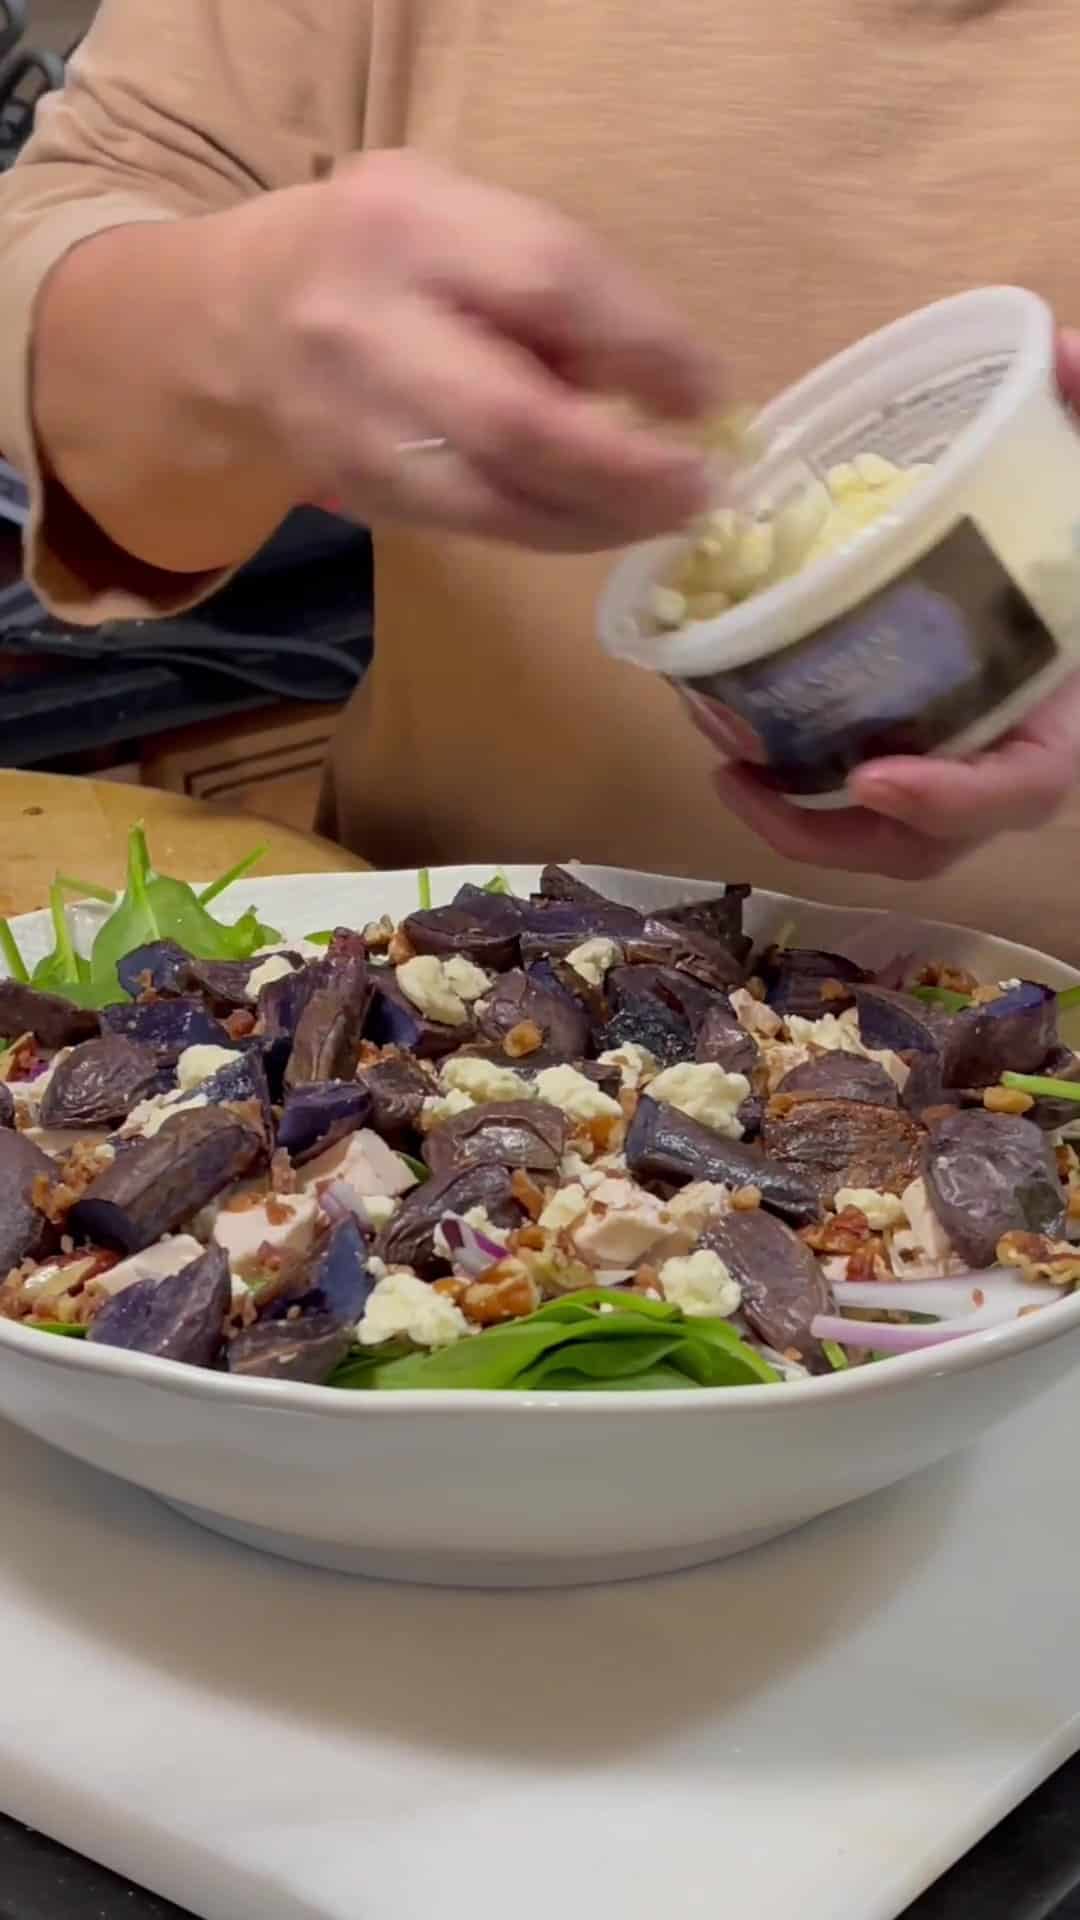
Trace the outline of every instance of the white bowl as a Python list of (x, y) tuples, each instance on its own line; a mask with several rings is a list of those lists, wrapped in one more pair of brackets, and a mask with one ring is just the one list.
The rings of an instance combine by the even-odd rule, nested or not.
[[(1051, 1387), (1080, 1361), (1080, 1295), (1007, 1326), (867, 1369), (777, 1388), (645, 1393), (349, 1393), (218, 1375), (117, 1350), (49, 1338), (0, 1320), (0, 1410), (16, 1423), (78, 1458), (152, 1491), (205, 1526), (255, 1547), (311, 1564), (382, 1577), (451, 1585), (540, 1586), (632, 1577), (686, 1567), (742, 1550), (907, 1476), (958, 1449)], [(1080, 975), (1023, 948), (971, 933), (758, 894), (747, 922), (756, 935), (795, 918), (800, 942), (832, 946), (872, 961), (900, 948), (981, 968), (999, 979), (1023, 973), (1064, 987)], [(332, 923), (360, 924), (386, 909), (398, 916), (416, 903), (415, 874), (311, 876), (246, 884), (236, 910), (252, 901), (291, 938)], [(583, 876), (622, 900), (654, 905), (713, 888), (648, 876), (582, 868)], [(436, 901), (491, 870), (461, 867), (433, 874)], [(44, 935), (39, 916), (28, 916), (15, 928), (28, 950)], [(509, 868), (510, 882), (527, 891), (537, 869)]]

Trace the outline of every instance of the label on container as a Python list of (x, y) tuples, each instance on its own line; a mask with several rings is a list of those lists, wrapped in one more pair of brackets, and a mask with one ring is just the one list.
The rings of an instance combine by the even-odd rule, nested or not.
[(822, 796), (841, 790), (854, 769), (872, 757), (933, 753), (991, 715), (1054, 662), (1059, 650), (1052, 634), (971, 520), (965, 518), (908, 570), (861, 604), (774, 654), (744, 666), (682, 681), (689, 691), (708, 700), (712, 721), (733, 757), (755, 764), (772, 787), (795, 796)]

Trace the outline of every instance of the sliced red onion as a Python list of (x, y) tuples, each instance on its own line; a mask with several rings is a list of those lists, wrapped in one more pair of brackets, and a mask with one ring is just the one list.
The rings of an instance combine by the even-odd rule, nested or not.
[(319, 1191), (319, 1204), (322, 1211), (332, 1223), (337, 1224), (348, 1218), (356, 1218), (363, 1227), (370, 1230), (373, 1224), (362, 1197), (344, 1180), (339, 1179), (327, 1183)]
[(900, 1324), (851, 1320), (838, 1315), (817, 1315), (811, 1324), (811, 1333), (818, 1341), (832, 1341), (843, 1347), (865, 1349), (896, 1355), (922, 1350), (995, 1327), (1013, 1323), (1020, 1316), (1014, 1307), (1004, 1311), (999, 1308), (986, 1308), (957, 1319), (936, 1322), (932, 1324)]
[(1048, 1283), (1029, 1283), (1020, 1278), (1018, 1269), (998, 1267), (958, 1275), (910, 1282), (850, 1282), (838, 1279), (832, 1281), (832, 1291), (838, 1308), (929, 1314), (945, 1320), (965, 1319), (985, 1308), (1014, 1311), (1053, 1304), (1064, 1296), (1067, 1289)]
[(471, 1277), (477, 1277), (506, 1257), (506, 1247), (473, 1227), (462, 1217), (448, 1212), (440, 1222), (441, 1232), (453, 1255), (455, 1266)]

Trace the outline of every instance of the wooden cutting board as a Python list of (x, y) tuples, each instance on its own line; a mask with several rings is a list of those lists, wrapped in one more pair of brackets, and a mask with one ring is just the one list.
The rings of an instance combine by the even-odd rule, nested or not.
[(279, 825), (242, 810), (209, 805), (176, 793), (112, 782), (0, 769), (0, 914), (10, 915), (42, 907), (57, 869), (94, 883), (113, 886), (123, 883), (128, 832), (133, 822), (145, 822), (154, 861), (160, 870), (183, 878), (206, 879), (226, 869), (263, 841), (268, 849), (258, 869), (261, 874), (364, 870), (368, 864), (346, 850), (314, 834)]

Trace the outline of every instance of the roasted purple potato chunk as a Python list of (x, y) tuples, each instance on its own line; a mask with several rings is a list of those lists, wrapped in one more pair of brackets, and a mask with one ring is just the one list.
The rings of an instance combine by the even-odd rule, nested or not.
[(391, 1140), (415, 1128), (420, 1116), (424, 1099), (437, 1090), (424, 1069), (415, 1061), (404, 1057), (381, 1060), (358, 1070), (356, 1082), (367, 1090), (372, 1103), (370, 1124), (374, 1131)]
[(948, 1018), (917, 997), (904, 992), (873, 985), (857, 987), (855, 997), (861, 1039), (866, 1046), (876, 1050), (891, 1050), (902, 1055), (918, 1052), (939, 1053)]
[(662, 917), (665, 922), (687, 927), (720, 943), (728, 949), (740, 966), (745, 966), (753, 944), (743, 930), (743, 915), (745, 903), (750, 894), (750, 886), (743, 884), (728, 884), (722, 893), (702, 900), (685, 902), (663, 909)]
[(644, 1096), (639, 1102), (627, 1135), (625, 1150), (628, 1167), (637, 1178), (675, 1187), (703, 1180), (736, 1188), (757, 1187), (765, 1206), (799, 1225), (819, 1219), (822, 1209), (816, 1186), (795, 1169), (772, 1159), (755, 1147), (727, 1138), (665, 1103)]
[(271, 1320), (260, 1322), (240, 1332), (228, 1345), (227, 1356), (228, 1371), (235, 1376), (324, 1385), (347, 1354), (351, 1343), (351, 1332), (329, 1314), (314, 1311), (295, 1320)]
[(742, 1311), (756, 1335), (778, 1354), (795, 1353), (811, 1371), (826, 1371), (828, 1364), (810, 1329), (815, 1316), (831, 1312), (830, 1293), (823, 1271), (812, 1253), (788, 1226), (759, 1209), (745, 1212), (732, 1211), (711, 1225), (704, 1236), (705, 1244), (718, 1253), (742, 1289)]
[(448, 958), (456, 954), (463, 955), (475, 964), (491, 971), (501, 971), (514, 965), (519, 955), (518, 927), (511, 916), (480, 919), (468, 907), (452, 905), (415, 912), (403, 922), (403, 931), (416, 953)]
[[(1037, 1098), (1034, 1106), (1024, 1117), (1043, 1130), (1054, 1131), (1074, 1122), (1077, 1117), (1077, 1104), (1068, 1099)], [(1065, 1045), (1053, 1048), (1039, 1070), (1042, 1075), (1070, 1082), (1080, 1081), (1080, 1057)]]
[(212, 1368), (221, 1353), (225, 1320), (231, 1304), (231, 1280), (227, 1256), (222, 1248), (213, 1246), (175, 1275), (140, 1281), (111, 1298), (92, 1322), (87, 1336), (93, 1342), (204, 1368)]
[(644, 929), (644, 917), (635, 910), (604, 901), (568, 901), (541, 899), (524, 904), (522, 911), (521, 954), (526, 965), (541, 958), (565, 956), (592, 938), (608, 938), (621, 945), (641, 935)]
[(768, 1156), (795, 1169), (803, 1179), (815, 1185), (825, 1203), (831, 1205), (838, 1188), (861, 1188), (898, 1194), (918, 1176), (922, 1130), (908, 1113), (849, 1099), (820, 1098), (793, 1101), (776, 1096), (766, 1109), (763, 1125), (763, 1145)]
[(1039, 1073), (1057, 1043), (1057, 997), (1049, 987), (1024, 982), (992, 1000), (969, 1007), (951, 1016), (944, 1029), (942, 1048), (944, 1086), (981, 1088), (996, 1083), (1004, 1071)]
[(753, 1035), (745, 1031), (728, 1002), (718, 999), (706, 1012), (697, 1031), (694, 1058), (699, 1062), (710, 1062), (722, 1066), (726, 1071), (752, 1077), (760, 1061), (760, 1048)]
[(240, 1052), (239, 1057), (226, 1063), (199, 1085), (198, 1093), (208, 1105), (241, 1108), (261, 1130), (269, 1150), (274, 1140), (274, 1118), (263, 1054), (258, 1046), (247, 1046)]
[(324, 982), (320, 983), (307, 1001), (297, 1023), (292, 1050), (285, 1073), (286, 1089), (317, 1082), (350, 1078), (355, 1072), (366, 1018), (372, 997), (372, 979), (365, 959), (353, 958), (331, 964)]
[(0, 1081), (0, 1128), (15, 1128), (15, 1103), (9, 1087), (4, 1083)]
[(46, 1216), (34, 1205), (33, 1197), (37, 1181), (44, 1180), (50, 1188), (58, 1178), (57, 1165), (21, 1133), (5, 1127), (0, 1133), (0, 1280), (15, 1266), (45, 1250), (55, 1236)]
[(539, 1030), (545, 1050), (551, 1058), (575, 1059), (584, 1054), (588, 1043), (589, 1023), (583, 1005), (557, 983), (549, 986), (521, 969), (514, 969), (503, 974), (486, 997), (483, 1010), (477, 1017), (478, 1034), (500, 1044), (515, 1027), (529, 1022)]
[(879, 1063), (843, 1052), (828, 1052), (789, 1070), (775, 1090), (778, 1095), (797, 1094), (801, 1097), (860, 1102), (883, 1108), (896, 1108), (899, 1104), (899, 1089)]
[(339, 1326), (351, 1328), (357, 1322), (376, 1283), (368, 1265), (367, 1241), (356, 1219), (350, 1215), (321, 1231), (307, 1257), (289, 1276), (261, 1317), (267, 1320), (286, 1318), (298, 1308), (303, 1316), (317, 1313), (331, 1319)]
[(568, 1136), (568, 1118), (558, 1109), (538, 1100), (489, 1102), (455, 1116), (431, 1132), (426, 1138), (423, 1150), (424, 1160), (436, 1176), (478, 1164), (487, 1163), (550, 1177), (557, 1174)]
[(115, 1034), (150, 1050), (158, 1066), (173, 1066), (185, 1050), (194, 1045), (212, 1045), (229, 1049), (233, 1044), (227, 1029), (211, 1016), (201, 998), (189, 995), (130, 1003), (122, 1002), (107, 1006), (100, 1015), (102, 1030)]
[(394, 979), (380, 975), (377, 981), (366, 1028), (367, 1038), (378, 1046), (394, 1046), (422, 1058), (438, 1058), (457, 1050), (472, 1036), (472, 1025), (454, 1026), (428, 1019), (407, 997)]
[(670, 967), (721, 991), (741, 984), (745, 977), (745, 964), (728, 945), (692, 925), (683, 923), (664, 913), (656, 913), (647, 918), (640, 934), (626, 941), (627, 956), (634, 962)]
[(843, 956), (820, 950), (792, 948), (771, 948), (763, 954), (757, 964), (757, 970), (764, 982), (768, 1004), (778, 1013), (817, 1019), (829, 1012), (838, 1014), (855, 1003), (854, 986), (866, 982), (869, 977), (865, 970)]
[(1041, 1132), (1027, 1118), (975, 1109), (946, 1117), (932, 1131), (923, 1149), (922, 1169), (931, 1206), (957, 1253), (975, 1269), (993, 1265), (999, 1240), (1006, 1232), (1019, 1231), (1058, 1236), (1065, 1230), (1065, 1207), (1053, 1150)]
[(193, 963), (191, 955), (175, 941), (166, 939), (149, 943), (134, 949), (117, 962), (117, 973), (121, 987), (134, 999), (147, 992), (179, 994), (184, 992), (189, 983)]
[(296, 1088), (287, 1095), (278, 1130), (278, 1146), (288, 1152), (295, 1165), (317, 1155), (347, 1135), (368, 1124), (374, 1104), (370, 1089), (354, 1080), (316, 1083)]
[(111, 1033), (79, 1044), (56, 1065), (42, 1096), (39, 1121), (45, 1128), (109, 1128), (122, 1122), (139, 1100), (145, 1097), (155, 1079), (158, 1066), (153, 1052), (146, 1047)]
[(511, 1228), (521, 1224), (525, 1213), (512, 1196), (512, 1174), (502, 1165), (480, 1164), (451, 1170), (408, 1192), (396, 1215), (383, 1230), (376, 1243), (376, 1253), (386, 1264), (412, 1266), (422, 1277), (435, 1278), (447, 1266), (434, 1249), (434, 1235), (442, 1219), (448, 1213), (463, 1214), (476, 1206), (483, 1206), (494, 1225)]
[(55, 1049), (76, 1044), (100, 1031), (97, 1013), (75, 1007), (70, 1001), (14, 980), (0, 978), (0, 1040), (13, 1040), (30, 1033), (44, 1048)]
[(139, 1251), (179, 1227), (219, 1193), (245, 1175), (265, 1154), (265, 1140), (257, 1124), (231, 1108), (209, 1106), (179, 1110), (152, 1138), (135, 1142), (95, 1179), (72, 1208), (69, 1219), (72, 1230), (92, 1243), (130, 1253)]

